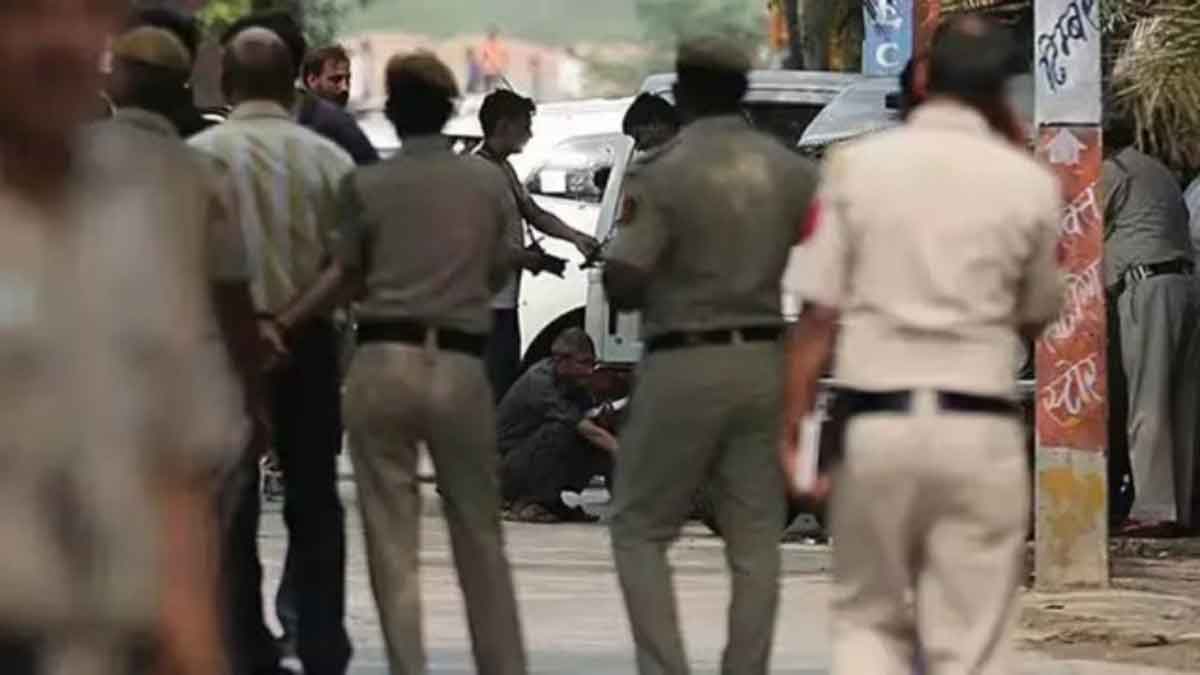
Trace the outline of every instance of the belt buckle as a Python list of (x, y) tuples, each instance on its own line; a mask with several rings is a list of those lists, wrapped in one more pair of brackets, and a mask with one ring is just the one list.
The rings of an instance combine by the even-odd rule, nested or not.
[(702, 346), (706, 343), (702, 335), (696, 332), (682, 332), (682, 344), (687, 347), (691, 347)]

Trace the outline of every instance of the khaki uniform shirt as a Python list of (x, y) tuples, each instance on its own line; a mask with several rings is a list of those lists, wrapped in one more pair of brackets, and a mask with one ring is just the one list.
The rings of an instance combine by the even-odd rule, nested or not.
[(87, 131), (79, 142), (64, 192), (52, 207), (31, 203), (0, 180), (0, 419), (6, 441), (0, 449), (0, 542), (0, 626), (46, 630), (101, 626), (114, 630), (146, 628), (158, 611), (157, 506), (147, 489), (158, 477), (224, 468), (237, 456), (241, 405), (232, 373), (209, 360), (203, 347), (212, 324), (203, 220), (213, 197), (206, 165), (180, 143), (129, 125), (108, 123)]
[(512, 256), (506, 244), (507, 204), (511, 191), (502, 174), (482, 158), (454, 155), (445, 136), (406, 138), (398, 154), (382, 163), (356, 170), (342, 185), (340, 222), (333, 236), (333, 254), (346, 266), (364, 271), (367, 285), (366, 297), (357, 305), (356, 314), (360, 321), (408, 319), (439, 327), (485, 335), (490, 329), (489, 300), (511, 270)]
[(675, 139), (631, 168), (626, 178), (623, 211), (609, 257), (651, 273), (642, 317), (647, 338), (672, 332), (782, 324), (780, 279), (790, 250), (805, 219), (817, 180), (812, 164), (767, 135), (753, 130), (745, 120), (733, 116), (704, 119), (685, 127)]
[(1133, 148), (1127, 148), (1104, 162), (1101, 185), (1106, 219), (1105, 224), (1106, 235), (1104, 268), (1106, 288), (1115, 285), (1126, 270), (1132, 266), (1193, 259), (1188, 211), (1179, 182), (1166, 166), (1157, 160)]
[(1062, 205), (1058, 180), (1032, 157), (992, 134), (983, 118), (972, 110), (952, 103), (930, 103), (918, 110), (908, 125), (843, 147), (829, 156), (818, 198), (819, 212), (803, 258), (807, 265), (786, 284), (802, 300), (841, 310), (842, 323), (835, 354), (835, 377), (851, 388), (871, 391), (930, 388), (983, 395), (1012, 396), (1015, 387), (1013, 357), (1020, 325), (1049, 323), (1058, 313), (1063, 293), (1063, 277), (1057, 262), (1058, 227)]
[(248, 249), (255, 301), (260, 311), (279, 311), (318, 277), (328, 259), (328, 237), (337, 220), (337, 190), (343, 178), (355, 167), (352, 158), (334, 143), (295, 123), (287, 110), (272, 102), (252, 101), (237, 106), (227, 121), (190, 139), (188, 143), (217, 157), (230, 173), (233, 186), (234, 211), (242, 227)]

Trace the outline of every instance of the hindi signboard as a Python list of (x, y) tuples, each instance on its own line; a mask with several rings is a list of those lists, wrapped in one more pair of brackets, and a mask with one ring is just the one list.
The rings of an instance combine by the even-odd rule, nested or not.
[(1071, 124), (1078, 125), (1099, 124), (1101, 120), (1101, 30), (1099, 0), (1039, 0), (1035, 5), (1034, 71), (1037, 90), (1037, 116), (1039, 124)]

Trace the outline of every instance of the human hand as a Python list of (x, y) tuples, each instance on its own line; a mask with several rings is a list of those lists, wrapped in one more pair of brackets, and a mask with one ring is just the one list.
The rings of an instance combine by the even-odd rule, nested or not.
[[(817, 447), (805, 447), (800, 444), (801, 427), (799, 421), (785, 424), (778, 443), (779, 460), (784, 473), (788, 496), (815, 503), (822, 503), (828, 499), (832, 490), (832, 480), (828, 474), (819, 472), (816, 466), (816, 459), (807, 455), (812, 452), (820, 452)], [(800, 474), (805, 471), (809, 471), (809, 478), (801, 478)]]
[(586, 260), (592, 259), (598, 252), (600, 248), (600, 244), (594, 237), (581, 233), (573, 243), (577, 249)]
[(284, 335), (284, 331), (277, 321), (272, 318), (260, 318), (257, 323), (260, 347), (263, 358), (262, 368), (266, 372), (274, 370), (287, 361), (289, 354)]
[(270, 453), (274, 431), (273, 424), (269, 412), (264, 404), (259, 403), (252, 406), (249, 412), (251, 427), (251, 435), (248, 450), (252, 457), (259, 458), (266, 456)]

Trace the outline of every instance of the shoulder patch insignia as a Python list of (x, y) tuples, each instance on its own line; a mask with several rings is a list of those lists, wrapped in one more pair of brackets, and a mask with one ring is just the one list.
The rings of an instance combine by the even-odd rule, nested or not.
[(797, 243), (804, 243), (812, 237), (820, 224), (822, 213), (822, 203), (818, 200), (814, 200), (811, 204), (800, 230), (798, 234)]

